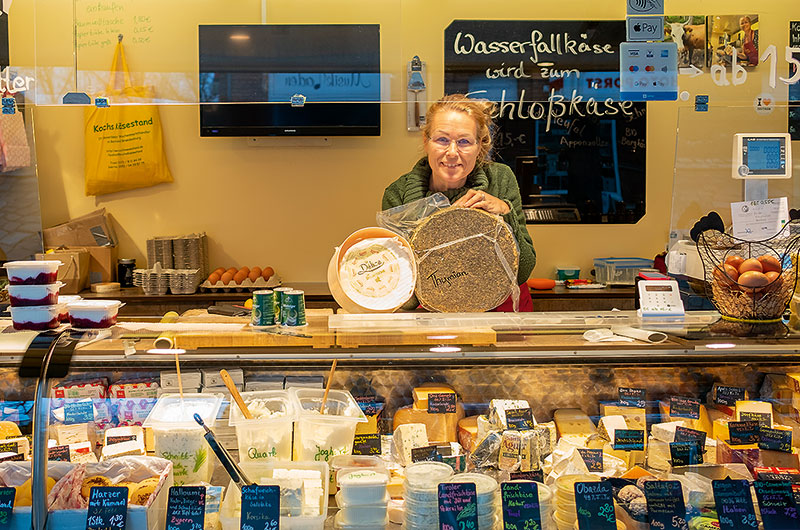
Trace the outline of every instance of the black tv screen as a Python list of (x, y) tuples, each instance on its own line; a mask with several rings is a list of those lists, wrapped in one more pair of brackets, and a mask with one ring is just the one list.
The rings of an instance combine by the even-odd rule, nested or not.
[[(240, 136), (380, 136), (380, 25), (370, 24), (310, 25), (199, 25), (199, 88), (201, 137)], [(303, 96), (306, 102), (300, 107), (296, 97), (293, 105), (292, 98), (297, 95)]]

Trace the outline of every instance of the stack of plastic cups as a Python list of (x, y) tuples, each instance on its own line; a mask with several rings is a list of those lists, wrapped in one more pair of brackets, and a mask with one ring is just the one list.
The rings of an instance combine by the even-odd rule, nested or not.
[(335, 518), (334, 525), (336, 530), (364, 530), (383, 529), (389, 522), (387, 513), (388, 499), (387, 485), (389, 480), (389, 473), (383, 470), (358, 468), (338, 470), (337, 479), (340, 490), (336, 495), (337, 504), (340, 509)]
[(556, 483), (555, 506), (553, 514), (553, 519), (558, 530), (573, 530), (577, 521), (576, 504), (574, 490), (574, 484), (577, 482), (595, 482), (599, 481), (599, 477), (592, 475), (568, 475), (557, 478)]
[(472, 483), (476, 484), (478, 529), (481, 530), (491, 530), (501, 528), (500, 505), (500, 494), (498, 482), (493, 478), (489, 476), (476, 473), (463, 473), (456, 475), (450, 479), (445, 481), (449, 483)]
[(404, 483), (405, 517), (403, 528), (407, 530), (438, 530), (439, 526), (438, 513), (438, 486), (441, 482), (445, 482), (453, 476), (453, 470), (449, 465), (439, 462), (419, 462), (407, 466), (405, 471), (406, 479)]

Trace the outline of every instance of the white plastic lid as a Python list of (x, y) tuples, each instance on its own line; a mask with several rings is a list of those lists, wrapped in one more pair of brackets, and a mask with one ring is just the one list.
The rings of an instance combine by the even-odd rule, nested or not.
[(223, 394), (196, 394), (183, 394), (183, 398), (178, 394), (162, 394), (141, 426), (147, 428), (188, 428), (192, 427), (201, 428), (195, 421), (193, 417), (195, 413), (199, 414), (206, 425), (212, 428), (216, 420), (217, 414), (223, 399)]
[(67, 303), (67, 310), (109, 310), (120, 307), (123, 303), (118, 300), (92, 300), (81, 299)]
[(408, 465), (405, 470), (406, 480), (410, 485), (420, 488), (434, 488), (439, 483), (453, 476), (454, 472), (452, 467), (447, 464), (440, 462), (419, 462)]
[(343, 488), (354, 486), (360, 487), (365, 486), (373, 487), (384, 486), (388, 484), (389, 478), (388, 474), (369, 469), (353, 470), (338, 474), (339, 486)]
[(45, 268), (49, 269), (55, 266), (56, 267), (62, 265), (62, 262), (57, 260), (41, 260), (37, 261), (13, 261), (7, 262), (2, 266), (8, 270), (19, 268), (29, 268), (33, 267), (40, 268)]

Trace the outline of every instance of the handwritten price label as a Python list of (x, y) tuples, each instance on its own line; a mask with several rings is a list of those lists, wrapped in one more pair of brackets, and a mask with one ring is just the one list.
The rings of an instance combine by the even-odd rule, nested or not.
[(174, 486), (170, 488), (167, 506), (166, 527), (167, 530), (203, 530), (205, 511), (205, 499), (206, 491), (205, 487), (191, 486)]
[(128, 491), (128, 487), (92, 487), (90, 491), (89, 506), (88, 504), (86, 530), (124, 530), (126, 523), (127, 513)]

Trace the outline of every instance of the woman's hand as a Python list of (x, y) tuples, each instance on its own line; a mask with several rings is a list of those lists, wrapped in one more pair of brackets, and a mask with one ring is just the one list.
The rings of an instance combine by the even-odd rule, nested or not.
[(491, 195), (483, 191), (470, 189), (451, 206), (466, 208), (477, 208), (493, 214), (504, 215), (510, 211), (510, 207), (506, 202)]

